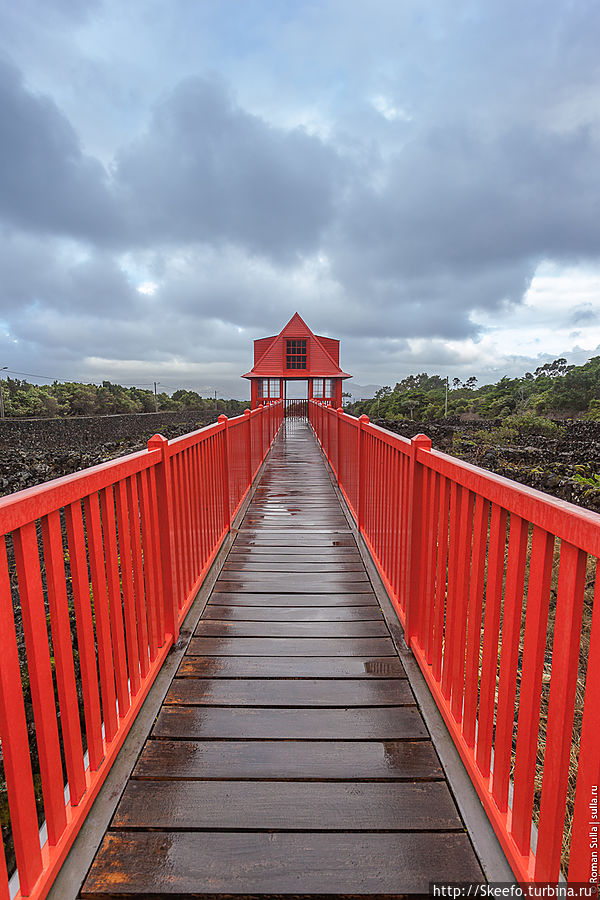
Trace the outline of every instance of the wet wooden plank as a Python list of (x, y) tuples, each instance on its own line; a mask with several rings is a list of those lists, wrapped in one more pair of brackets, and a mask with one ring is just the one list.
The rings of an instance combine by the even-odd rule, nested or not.
[(238, 678), (262, 677), (267, 678), (358, 678), (402, 678), (406, 677), (402, 664), (397, 657), (290, 657), (236, 657), (232, 656), (210, 657), (195, 657), (187, 656), (182, 660), (177, 675), (183, 677)]
[(434, 780), (443, 778), (443, 771), (430, 741), (260, 741), (183, 741), (151, 740), (146, 743), (133, 773), (136, 778), (175, 780), (237, 779), (290, 780), (419, 780)]
[(356, 638), (389, 637), (389, 632), (383, 619), (374, 621), (325, 622), (236, 622), (203, 619), (198, 624), (194, 633), (196, 636), (211, 637), (258, 637), (307, 638)]
[(227, 605), (254, 606), (297, 607), (301, 606), (308, 607), (345, 607), (371, 605), (378, 606), (375, 596), (371, 589), (357, 592), (342, 593), (338, 591), (334, 593), (325, 592), (321, 593), (287, 593), (261, 592), (228, 590), (223, 583), (217, 582), (210, 599), (210, 605), (223, 604)]
[(301, 502), (292, 498), (279, 498), (275, 500), (262, 499), (253, 501), (248, 508), (246, 514), (246, 521), (251, 521), (254, 517), (267, 515), (272, 516), (299, 516), (308, 518), (313, 517), (323, 519), (345, 519), (341, 511), (340, 505), (333, 496), (327, 501), (315, 498), (306, 502)]
[(281, 537), (293, 540), (304, 535), (315, 536), (334, 536), (339, 537), (345, 534), (351, 534), (349, 525), (332, 527), (321, 524), (312, 524), (298, 525), (293, 529), (285, 526), (285, 524), (274, 524), (267, 528), (262, 524), (258, 526), (250, 524), (246, 530), (244, 522), (238, 533), (243, 534), (248, 533), (253, 534), (258, 533), (266, 538), (270, 535), (280, 538)]
[(224, 571), (218, 580), (231, 581), (237, 581), (248, 584), (255, 583), (266, 584), (278, 589), (283, 588), (286, 592), (293, 591), (311, 591), (318, 587), (326, 586), (333, 590), (339, 585), (349, 583), (370, 582), (363, 566), (362, 570), (356, 571), (347, 571), (343, 569), (336, 572), (309, 574), (297, 574), (284, 572), (256, 572), (244, 570), (243, 571), (231, 569)]
[(188, 655), (193, 656), (229, 655), (240, 656), (246, 655), (263, 657), (268, 656), (385, 656), (396, 656), (395, 646), (390, 638), (268, 638), (234, 637), (213, 638), (193, 637), (189, 644)]
[(248, 519), (244, 524), (249, 528), (256, 527), (267, 530), (272, 529), (278, 530), (287, 529), (295, 533), (304, 528), (312, 529), (316, 526), (321, 527), (343, 529), (345, 525), (347, 526), (346, 520), (341, 517), (337, 520), (330, 517), (307, 516), (303, 518), (291, 514), (290, 516), (278, 518), (272, 516), (268, 517), (264, 517), (256, 516)]
[(337, 709), (276, 709), (212, 707), (204, 708), (163, 706), (153, 730), (153, 737), (192, 739), (264, 739), (365, 740), (416, 740), (429, 737), (418, 710), (411, 706), (396, 707)]
[(316, 519), (324, 520), (328, 523), (334, 520), (341, 523), (344, 528), (349, 524), (340, 509), (339, 503), (336, 499), (324, 501), (311, 498), (308, 502), (304, 502), (292, 499), (264, 500), (254, 504), (247, 510), (247, 517), (244, 521), (244, 527), (251, 527), (247, 524), (257, 517), (268, 515), (274, 517), (284, 518), (288, 516), (300, 516), (310, 520), (314, 518), (316, 525)]
[(317, 532), (311, 533), (307, 532), (293, 536), (289, 534), (273, 533), (268, 534), (254, 529), (239, 530), (233, 546), (238, 549), (242, 547), (339, 547), (356, 547), (355, 539), (351, 533), (343, 533)]
[(339, 581), (326, 583), (322, 580), (317, 580), (318, 576), (309, 580), (307, 576), (296, 576), (296, 580), (293, 585), (289, 579), (266, 578), (259, 581), (241, 580), (231, 580), (229, 576), (226, 580), (219, 580), (215, 586), (214, 592), (239, 593), (272, 593), (276, 592), (296, 596), (305, 592), (327, 594), (331, 592), (337, 594), (342, 593), (346, 590), (350, 593), (357, 593), (372, 594), (372, 587), (369, 581)]
[(300, 503), (294, 500), (262, 501), (253, 504), (248, 510), (243, 524), (245, 528), (253, 527), (251, 523), (266, 516), (281, 520), (286, 519), (294, 520), (301, 519), (320, 527), (327, 526), (333, 528), (339, 525), (343, 528), (347, 527), (348, 522), (335, 498), (329, 502), (319, 501), (315, 498), (307, 503)]
[(177, 782), (130, 780), (113, 818), (111, 829), (122, 828), (213, 830), (217, 821), (219, 829), (309, 831), (385, 831), (462, 830), (462, 825), (445, 782), (329, 782), (209, 781)]
[(362, 559), (358, 550), (352, 547), (338, 548), (274, 547), (264, 547), (258, 548), (254, 547), (248, 550), (242, 549), (237, 550), (233, 549), (228, 553), (227, 562), (256, 560), (261, 562), (268, 561), (279, 567), (287, 563), (293, 563), (313, 560), (319, 562), (336, 562), (344, 565), (347, 560), (356, 561)]
[(268, 559), (264, 562), (253, 557), (252, 560), (246, 560), (234, 559), (227, 562), (222, 568), (223, 577), (227, 577), (228, 573), (232, 571), (246, 574), (253, 572), (263, 572), (275, 574), (280, 574), (281, 579), (287, 579), (290, 574), (315, 574), (338, 573), (343, 570), (345, 572), (366, 572), (362, 560), (322, 562), (323, 561), (307, 559), (303, 561), (278, 563)]
[(480, 882), (484, 880), (467, 835), (459, 832), (425, 833), (331, 833), (325, 841), (322, 833), (121, 832), (108, 833), (104, 840), (95, 863), (83, 886), (81, 896), (84, 900), (121, 898), (125, 895), (215, 897), (219, 895), (245, 897), (307, 896), (370, 897), (416, 895), (429, 895), (429, 882)]
[(415, 701), (407, 680), (399, 679), (329, 679), (220, 679), (179, 677), (174, 679), (164, 701), (168, 705), (205, 705), (279, 707), (330, 707), (387, 706), (414, 705)]
[(356, 606), (347, 608), (341, 607), (287, 607), (283, 608), (264, 606), (225, 606), (209, 603), (203, 614), (203, 621), (220, 620), (244, 621), (279, 622), (328, 622), (380, 621), (383, 617), (380, 608), (375, 605)]

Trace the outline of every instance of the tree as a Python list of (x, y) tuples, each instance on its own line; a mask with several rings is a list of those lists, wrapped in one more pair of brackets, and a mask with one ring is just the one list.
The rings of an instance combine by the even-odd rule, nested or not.
[(391, 386), (382, 386), (375, 394), (375, 398), (373, 399), (379, 400), (383, 399), (388, 396), (392, 393)]

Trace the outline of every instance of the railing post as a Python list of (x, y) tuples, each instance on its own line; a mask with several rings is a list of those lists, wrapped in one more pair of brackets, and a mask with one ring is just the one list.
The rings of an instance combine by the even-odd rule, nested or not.
[(147, 444), (148, 450), (161, 450), (161, 460), (155, 465), (155, 473), (157, 494), (156, 501), (158, 513), (160, 553), (161, 557), (160, 566), (166, 631), (173, 635), (173, 644), (177, 641), (179, 634), (178, 607), (174, 573), (175, 546), (174, 523), (172, 500), (172, 487), (171, 462), (168, 450), (168, 440), (163, 436), (158, 434), (151, 437)]
[(251, 411), (245, 408), (244, 412), (246, 427), (246, 447), (248, 464), (247, 469), (247, 474), (248, 488), (252, 483), (252, 451), (251, 428)]
[(364, 449), (363, 444), (363, 433), (364, 425), (369, 423), (369, 418), (365, 413), (358, 418), (358, 437), (357, 460), (357, 510), (356, 508), (358, 533), (362, 533), (364, 522), (364, 500), (365, 476), (363, 462)]
[(408, 530), (407, 541), (406, 578), (405, 583), (408, 589), (405, 601), (405, 635), (407, 644), (410, 647), (414, 637), (418, 635), (419, 616), (421, 601), (419, 595), (421, 579), (419, 568), (420, 551), (423, 539), (423, 466), (417, 462), (417, 450), (431, 450), (431, 440), (425, 434), (419, 434), (410, 441), (409, 472), (409, 489), (407, 526)]
[(223, 478), (223, 495), (225, 522), (228, 533), (231, 528), (230, 495), (229, 478), (229, 421), (227, 416), (223, 414), (218, 417), (218, 423), (223, 426), (223, 458), (222, 462)]
[(336, 477), (339, 485), (340, 481), (341, 465), (341, 441), (340, 437), (341, 427), (341, 419), (343, 415), (343, 410), (341, 407), (336, 410), (337, 420), (337, 466)]

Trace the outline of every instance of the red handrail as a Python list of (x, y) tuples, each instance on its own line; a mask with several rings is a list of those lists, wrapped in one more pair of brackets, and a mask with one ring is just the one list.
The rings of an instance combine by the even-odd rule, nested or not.
[[(230, 420), (222, 415), (217, 423), (172, 441), (156, 436), (148, 442), (148, 449), (0, 499), (0, 736), (7, 789), (19, 897), (44, 898), (179, 631), (180, 626), (283, 420), (281, 401)], [(0, 900), (10, 897), (5, 851), (0, 852)], [(26, 651), (26, 676), (22, 677), (23, 643)], [(33, 715), (27, 715), (29, 693)]]
[[(594, 597), (583, 713), (580, 734), (568, 872), (569, 882), (598, 883), (598, 796), (600, 774), (600, 516), (431, 449), (431, 441), (421, 434), (410, 441), (345, 414), (310, 402), (309, 418), (405, 629), (406, 636), (515, 873), (521, 881), (558, 882), (560, 872), (569, 775), (573, 776), (573, 731), (585, 590), (593, 587)], [(542, 692), (551, 658), (551, 667), (545, 752), (542, 765), (537, 757)], [(542, 766), (538, 829), (533, 824), (534, 795)], [(552, 648), (547, 648), (553, 593), (556, 597)]]

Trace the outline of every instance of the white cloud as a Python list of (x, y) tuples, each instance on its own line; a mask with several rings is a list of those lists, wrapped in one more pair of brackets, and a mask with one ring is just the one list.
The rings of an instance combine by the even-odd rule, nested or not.
[(371, 102), (373, 106), (383, 117), (389, 121), (394, 121), (398, 120), (407, 122), (411, 122), (413, 118), (405, 109), (394, 104), (390, 98), (380, 94), (371, 97)]
[(137, 286), (137, 291), (142, 294), (150, 296), (154, 295), (158, 289), (158, 284), (154, 282), (150, 281), (145, 281)]

